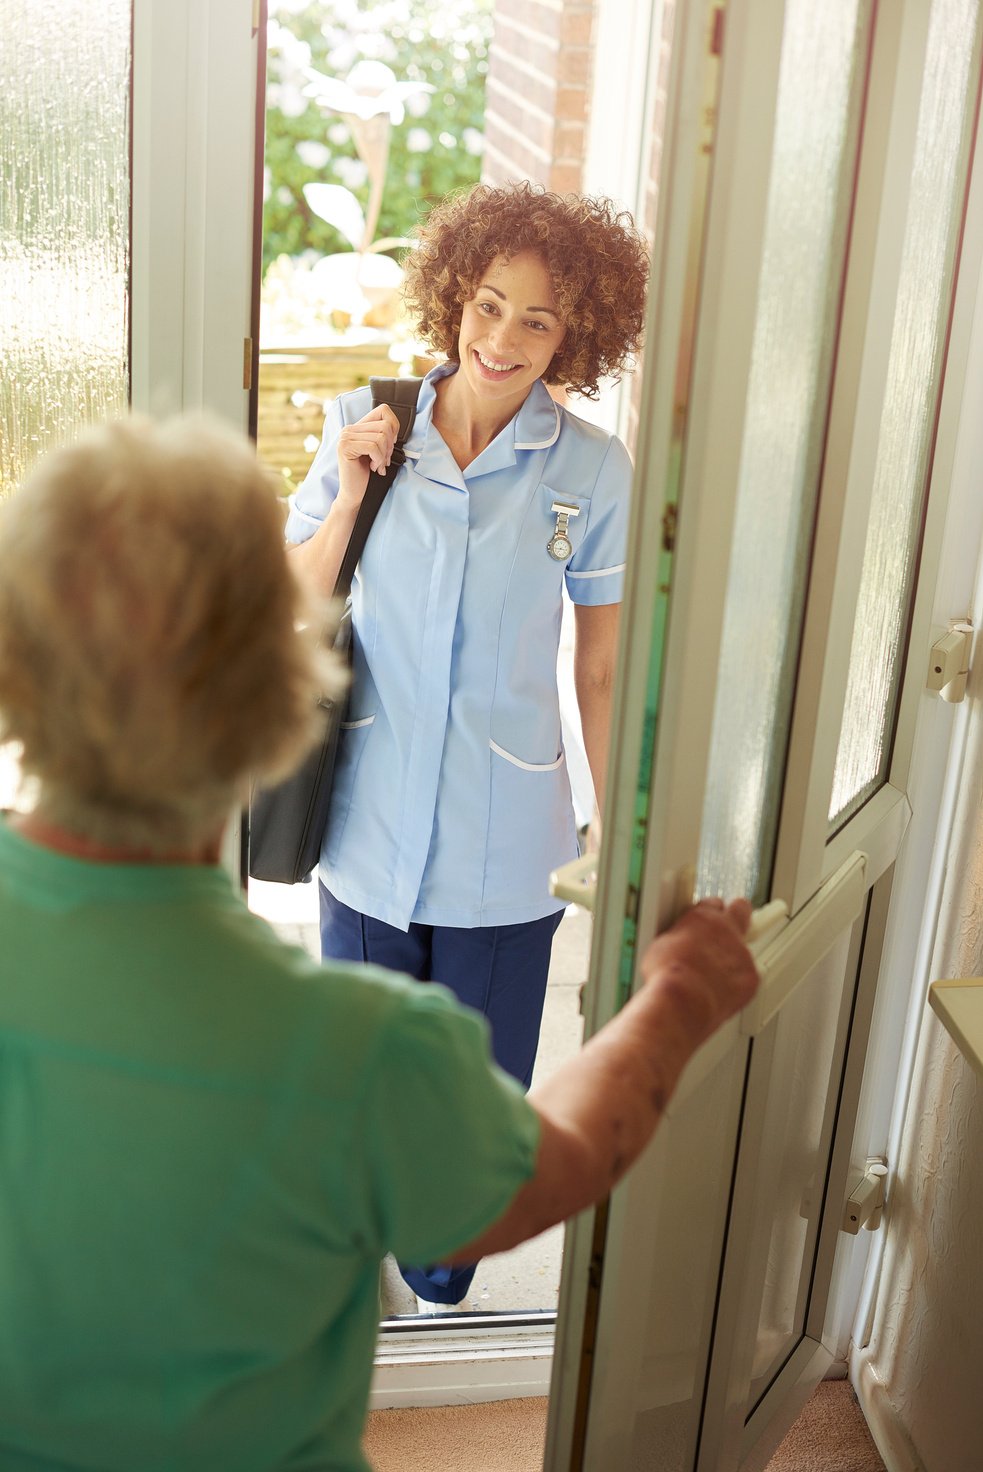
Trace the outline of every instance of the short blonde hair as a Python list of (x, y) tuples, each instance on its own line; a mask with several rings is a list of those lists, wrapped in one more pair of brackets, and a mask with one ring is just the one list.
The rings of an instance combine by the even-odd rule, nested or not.
[(40, 781), (39, 814), (97, 841), (167, 853), (210, 836), (244, 794), (250, 774), (272, 781), (295, 766), (320, 729), (318, 691), (337, 692), (340, 678), (298, 626), (323, 612), (309, 610), (285, 557), (281, 512), (270, 480), (246, 441), (207, 421), (181, 419), (158, 425), (134, 417), (88, 432), (77, 444), (47, 456), (0, 513), (0, 740), (21, 743), (23, 773)]

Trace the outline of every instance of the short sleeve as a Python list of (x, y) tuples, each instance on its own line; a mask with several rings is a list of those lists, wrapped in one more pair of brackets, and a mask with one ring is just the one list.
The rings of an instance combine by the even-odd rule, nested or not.
[(303, 482), (288, 502), (289, 508), (284, 534), (287, 543), (301, 543), (313, 535), (324, 520), (337, 494), (339, 481), (337, 459), (337, 446), (339, 435), (346, 421), (340, 399), (336, 399), (327, 411), (319, 449)]
[(521, 1186), (534, 1174), (540, 1120), (516, 1083), (499, 1070), (491, 1060), (486, 1019), (461, 1007), (443, 987), (414, 985), (387, 1023), (366, 1101), (365, 1142), (369, 1155), (380, 1251), (392, 1251), (402, 1263), (422, 1265), (438, 1261), (482, 1232), (502, 1215)]
[(565, 577), (567, 591), (574, 604), (601, 605), (621, 602), (623, 587), (629, 510), (633, 469), (628, 453), (621, 441), (612, 436), (591, 496), (586, 532), (567, 566)]

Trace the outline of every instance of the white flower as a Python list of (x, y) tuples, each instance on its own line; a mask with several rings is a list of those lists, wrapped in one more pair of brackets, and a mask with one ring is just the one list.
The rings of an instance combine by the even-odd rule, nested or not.
[(332, 111), (367, 120), (385, 113), (396, 126), (402, 122), (405, 115), (404, 99), (434, 89), (428, 84), (413, 82), (398, 82), (390, 68), (380, 61), (366, 59), (356, 63), (345, 80), (329, 77), (313, 68), (304, 67), (305, 74), (311, 79), (304, 93), (314, 98), (320, 106)]

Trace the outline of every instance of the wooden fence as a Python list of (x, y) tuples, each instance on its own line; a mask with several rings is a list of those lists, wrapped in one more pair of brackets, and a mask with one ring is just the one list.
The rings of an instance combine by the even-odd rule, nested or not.
[(390, 357), (386, 340), (356, 344), (334, 344), (321, 347), (264, 348), (260, 353), (257, 448), (260, 459), (284, 480), (284, 494), (293, 489), (304, 477), (320, 441), (326, 404), (340, 393), (368, 384), (371, 375), (394, 376), (399, 370)]

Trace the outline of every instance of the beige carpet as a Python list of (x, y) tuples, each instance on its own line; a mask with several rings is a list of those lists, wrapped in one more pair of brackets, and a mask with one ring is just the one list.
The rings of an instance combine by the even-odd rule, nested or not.
[[(503, 1472), (541, 1472), (545, 1436), (547, 1399), (531, 1398), (457, 1407), (416, 1408), (375, 1412), (369, 1415), (364, 1442), (366, 1453), (375, 1472)], [(770, 1462), (765, 1472), (885, 1472), (848, 1381), (822, 1381)]]
[(370, 1464), (376, 1472), (498, 1472), (541, 1472), (545, 1439), (547, 1401), (545, 1397), (516, 1399), (465, 1406), (427, 1407), (370, 1412), (363, 1443)]
[(830, 1380), (821, 1382), (768, 1464), (765, 1472), (884, 1472), (884, 1465), (878, 1453), (850, 1384), (847, 1380)]

